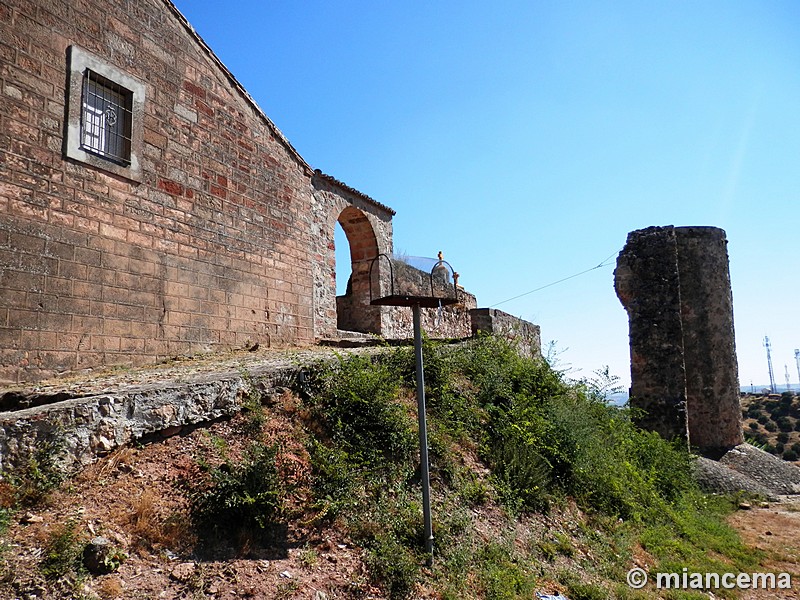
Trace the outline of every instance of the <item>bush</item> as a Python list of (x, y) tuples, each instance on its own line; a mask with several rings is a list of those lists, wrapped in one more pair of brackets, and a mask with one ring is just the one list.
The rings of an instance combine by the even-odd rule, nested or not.
[(276, 521), (281, 512), (284, 491), (276, 466), (277, 445), (269, 446), (254, 442), (247, 449), (241, 461), (226, 460), (218, 467), (205, 467), (204, 476), (198, 481), (185, 481), (184, 486), (189, 502), (192, 520), (203, 535), (211, 534), (220, 535), (234, 532), (263, 531)]
[(790, 406), (783, 405), (779, 405), (779, 406), (773, 409), (770, 414), (772, 419), (776, 422), (780, 417), (788, 415), (790, 412)]
[(795, 425), (789, 417), (782, 416), (777, 419), (776, 423), (779, 430), (783, 432), (791, 432)]
[(783, 444), (787, 443), (789, 440), (789, 434), (783, 431), (777, 434), (777, 441)]
[(389, 534), (379, 534), (370, 545), (365, 561), (373, 578), (377, 580), (388, 594), (389, 598), (401, 600), (407, 598), (413, 592), (420, 567), (420, 558)]
[(778, 427), (777, 426), (774, 422), (770, 421), (765, 424), (764, 423), (764, 428), (769, 432), (773, 432), (777, 431)]
[(800, 454), (793, 449), (785, 449), (782, 456), (784, 460), (789, 461), (797, 461)]
[(8, 486), (0, 495), (3, 496), (0, 503), (7, 508), (18, 506), (26, 507), (35, 505), (41, 502), (66, 479), (66, 474), (61, 467), (60, 462), (65, 450), (65, 443), (60, 432), (56, 432), (52, 437), (37, 442), (36, 449), (23, 465), (9, 473), (3, 474)]
[(308, 446), (312, 469), (312, 488), (314, 495), (314, 507), (318, 512), (316, 519), (331, 521), (349, 507), (353, 506), (357, 499), (355, 495), (358, 483), (347, 455), (344, 451), (336, 447), (328, 446), (313, 438)]
[[(662, 502), (674, 499), (692, 486), (689, 451), (669, 445), (655, 434), (642, 432), (631, 422), (627, 411), (606, 404), (603, 393), (597, 393), (586, 383), (576, 386), (565, 382), (562, 376), (543, 361), (523, 358), (513, 352), (505, 342), (496, 338), (478, 338), (454, 361), (473, 382), (475, 398), (485, 411), (481, 456), (491, 468), (496, 486), (511, 508), (546, 509), (552, 495), (560, 491), (575, 495), (584, 505), (627, 518), (639, 518)], [(599, 371), (606, 381), (614, 380), (607, 372)]]
[(51, 532), (45, 545), (43, 556), (40, 566), (41, 573), (48, 579), (57, 579), (73, 573), (80, 573), (84, 571), (82, 559), (86, 541), (77, 529), (78, 523), (75, 519), (69, 519), (66, 523)]
[(350, 461), (374, 466), (404, 461), (408, 461), (416, 445), (413, 422), (397, 399), (400, 381), (385, 364), (373, 362), (364, 357), (353, 356), (347, 359), (341, 358), (337, 366), (323, 371), (310, 399), (314, 419), (323, 427), (331, 443), (338, 445), (348, 454)]
[(763, 425), (766, 425), (770, 420), (769, 416), (763, 414), (757, 417), (758, 424), (759, 423)]
[(478, 561), (481, 566), (480, 581), (483, 591), (482, 597), (502, 600), (520, 598), (534, 598), (535, 580), (533, 574), (529, 572), (525, 561), (518, 559), (509, 545), (495, 542), (488, 542), (481, 550), (478, 557)]

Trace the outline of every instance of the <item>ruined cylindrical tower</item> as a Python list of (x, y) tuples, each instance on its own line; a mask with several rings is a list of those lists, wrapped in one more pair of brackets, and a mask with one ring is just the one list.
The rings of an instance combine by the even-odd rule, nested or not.
[(738, 369), (735, 349), (732, 299), (725, 231), (712, 227), (668, 227), (647, 228), (629, 233), (626, 245), (618, 257), (614, 280), (617, 293), (629, 316), (631, 353), (631, 405), (644, 411), (639, 421), (642, 427), (656, 431), (666, 438), (681, 437), (704, 453), (714, 455), (743, 442), (739, 398)]

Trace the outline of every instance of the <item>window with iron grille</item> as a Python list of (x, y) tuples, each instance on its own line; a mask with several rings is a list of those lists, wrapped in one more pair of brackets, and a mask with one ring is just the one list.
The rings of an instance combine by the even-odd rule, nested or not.
[(132, 92), (92, 71), (87, 69), (84, 75), (83, 82), (81, 125), (81, 145), (83, 149), (122, 164), (129, 164), (131, 148)]
[(68, 54), (68, 118), (65, 125), (64, 152), (66, 157), (92, 167), (106, 171), (136, 182), (142, 182), (143, 126), (146, 87), (144, 83), (101, 57), (76, 46), (70, 46)]

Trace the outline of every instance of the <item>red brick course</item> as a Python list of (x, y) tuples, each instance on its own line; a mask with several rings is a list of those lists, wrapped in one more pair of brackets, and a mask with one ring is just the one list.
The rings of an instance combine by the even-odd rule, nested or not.
[[(0, 380), (33, 380), (56, 372), (113, 364), (143, 364), (170, 356), (253, 345), (305, 344), (315, 340), (313, 263), (311, 170), (183, 23), (168, 1), (138, 0), (122, 3), (11, 0), (0, 5)], [(64, 157), (66, 51), (73, 43), (146, 84), (141, 184)], [(325, 232), (325, 244), (334, 232)]]

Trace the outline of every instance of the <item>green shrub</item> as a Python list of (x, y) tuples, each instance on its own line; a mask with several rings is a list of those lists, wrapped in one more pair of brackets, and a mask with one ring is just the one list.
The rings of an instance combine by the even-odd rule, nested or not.
[(74, 519), (69, 519), (61, 526), (51, 532), (46, 542), (40, 566), (41, 573), (47, 578), (53, 580), (75, 573), (81, 574), (85, 571), (82, 561), (83, 553), (86, 543), (85, 537), (78, 532), (78, 521)]
[(577, 582), (577, 581), (568, 585), (568, 593), (570, 599), (579, 600), (605, 600), (610, 597), (608, 590), (596, 584), (591, 583)]
[(414, 589), (420, 568), (420, 557), (389, 534), (379, 534), (373, 540), (368, 549), (365, 560), (372, 576), (384, 589), (392, 600), (401, 600), (410, 596)]
[(793, 449), (785, 449), (782, 456), (784, 460), (789, 461), (797, 461), (800, 454)]
[(381, 585), (391, 598), (406, 598), (413, 590), (423, 559), (423, 520), (418, 494), (399, 481), (373, 481), (367, 482), (371, 489), (367, 490), (368, 495), (351, 517), (349, 524), (353, 538), (367, 549), (366, 561), (372, 578)]
[(769, 432), (774, 432), (778, 429), (777, 425), (774, 422), (770, 421), (764, 425), (764, 428)]
[(345, 450), (352, 462), (379, 465), (389, 462), (408, 461), (416, 445), (413, 422), (397, 399), (400, 381), (385, 364), (372, 361), (364, 357), (353, 356), (340, 359), (337, 366), (323, 371), (316, 389), (312, 390), (310, 401), (314, 418), (324, 429), (331, 442)]
[(791, 419), (785, 416), (780, 416), (776, 421), (777, 427), (782, 432), (790, 432), (794, 428), (794, 424)]
[(357, 502), (356, 492), (358, 485), (357, 477), (349, 460), (347, 453), (339, 448), (326, 445), (312, 437), (308, 447), (312, 470), (312, 488), (314, 495), (314, 508), (318, 511), (316, 519), (332, 521), (345, 510)]
[(9, 504), (8, 508), (15, 506), (27, 507), (40, 503), (56, 488), (65, 480), (66, 475), (60, 463), (65, 451), (65, 442), (61, 433), (56, 431), (51, 437), (37, 442), (35, 450), (23, 465), (3, 475), (9, 488), (3, 495), (9, 497), (3, 499), (3, 503)]
[(757, 417), (758, 424), (759, 423), (763, 425), (766, 425), (770, 420), (769, 416), (763, 414)]
[(789, 440), (789, 434), (785, 432), (781, 431), (783, 432), (777, 434), (777, 441), (783, 444), (787, 443)]
[(627, 518), (640, 517), (664, 501), (672, 501), (692, 486), (690, 457), (686, 449), (668, 444), (656, 435), (639, 431), (630, 420), (628, 412), (605, 403), (605, 395), (616, 380), (606, 371), (598, 371), (599, 382), (585, 382), (577, 386), (568, 383), (544, 361), (519, 357), (504, 340), (483, 337), (474, 340), (454, 356), (452, 364), (471, 380), (474, 399), (485, 412), (480, 455), (491, 468), (495, 485), (501, 496), (511, 508), (540, 510), (547, 507), (553, 494), (563, 492), (575, 495), (583, 504)]
[(263, 531), (276, 522), (281, 512), (284, 493), (284, 488), (277, 471), (276, 465), (277, 445), (268, 446), (254, 441), (246, 450), (242, 459), (238, 461), (227, 459), (219, 466), (205, 468), (203, 479), (184, 482), (184, 488), (189, 501), (192, 520), (202, 534), (220, 535), (246, 531)]
[(777, 407), (771, 411), (770, 415), (774, 421), (777, 421), (780, 417), (788, 415), (791, 407), (786, 405), (781, 404)]
[(519, 598), (534, 598), (535, 578), (526, 563), (515, 556), (509, 545), (496, 542), (489, 542), (483, 548), (477, 558), (480, 569), (479, 577), (482, 588), (482, 597), (493, 600), (513, 600)]

